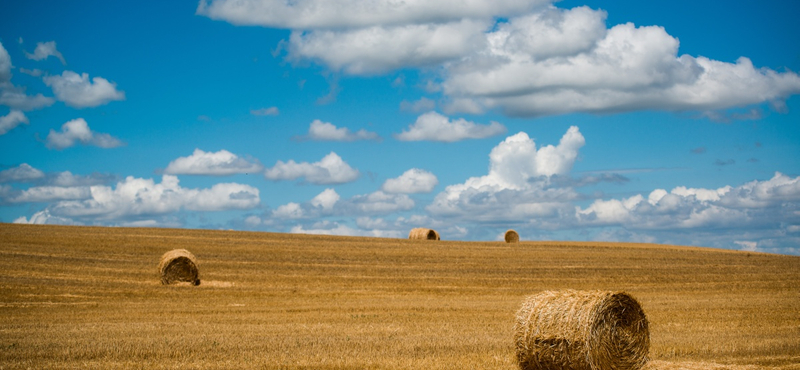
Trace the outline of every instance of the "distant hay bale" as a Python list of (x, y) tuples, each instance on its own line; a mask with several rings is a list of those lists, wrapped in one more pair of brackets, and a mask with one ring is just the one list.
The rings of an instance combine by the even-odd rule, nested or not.
[(507, 230), (504, 237), (506, 243), (518, 243), (519, 241), (519, 235), (515, 230), (511, 229), (510, 229), (508, 230)]
[(200, 285), (196, 258), (192, 253), (184, 249), (176, 249), (165, 253), (160, 259), (159, 270), (161, 277), (161, 283), (166, 285), (175, 283), (186, 282), (196, 285)]
[(441, 240), (438, 232), (432, 229), (424, 228), (415, 228), (410, 231), (409, 235), (409, 239), (422, 240)]
[(637, 301), (626, 292), (586, 291), (564, 290), (560, 291), (545, 291), (527, 298), (517, 313), (514, 329), (514, 339), (518, 364), (521, 370), (550, 370), (557, 369), (590, 370), (612, 369), (623, 370), (639, 370), (647, 363), (650, 339), (647, 318)]

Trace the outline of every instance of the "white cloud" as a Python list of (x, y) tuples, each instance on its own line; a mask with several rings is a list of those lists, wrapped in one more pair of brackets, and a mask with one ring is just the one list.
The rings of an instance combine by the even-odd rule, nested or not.
[(305, 217), (306, 215), (301, 205), (297, 203), (291, 202), (284, 205), (279, 206), (272, 214), (274, 217), (288, 219), (297, 219)]
[(391, 193), (404, 193), (408, 194), (417, 193), (430, 193), (438, 183), (437, 177), (433, 174), (427, 171), (415, 168), (412, 168), (403, 173), (402, 175), (397, 178), (387, 179), (384, 183), (381, 188), (384, 192)]
[(54, 101), (52, 98), (44, 97), (41, 93), (34, 96), (29, 96), (25, 94), (25, 88), (14, 86), (10, 81), (12, 75), (11, 71), (12, 65), (10, 57), (6, 49), (4, 48), (2, 43), (0, 43), (0, 105), (8, 106), (13, 110), (19, 110), (26, 111), (38, 109), (51, 105)]
[(66, 218), (51, 215), (48, 209), (42, 210), (44, 211), (37, 212), (32, 215), (30, 219), (24, 216), (22, 216), (14, 220), (13, 223), (18, 224), (44, 224), (67, 225), (82, 225), (82, 223)]
[(43, 96), (41, 93), (33, 96), (27, 95), (24, 87), (19, 87), (15, 86), (9, 82), (0, 82), (0, 105), (4, 105), (16, 110), (28, 111), (40, 109), (52, 105), (56, 101), (52, 98)]
[(11, 78), (11, 71), (12, 65), (10, 57), (7, 51), (3, 45), (0, 41), (0, 85), (4, 83), (9, 82)]
[(755, 69), (748, 58), (741, 58), (734, 64), (686, 55), (678, 56), (679, 42), (659, 26), (636, 27), (632, 24), (621, 24), (606, 30), (604, 26), (605, 12), (581, 8), (567, 10), (552, 8), (540, 13), (513, 18), (486, 34), (489, 46), (486, 50), (447, 66), (447, 75), (443, 84), (445, 93), (452, 98), (471, 99), (473, 103), (489, 108), (497, 107), (512, 115), (535, 116), (573, 112), (610, 112), (652, 109), (676, 111), (691, 110), (717, 110), (783, 99), (800, 91), (800, 77), (792, 72), (778, 73), (768, 69)]
[(44, 172), (33, 167), (26, 163), (19, 164), (19, 166), (0, 171), (0, 183), (11, 182), (29, 182), (41, 179), (45, 177)]
[(87, 73), (80, 74), (70, 71), (65, 71), (60, 75), (48, 76), (44, 77), (45, 84), (51, 87), (58, 100), (63, 102), (72, 107), (79, 108), (94, 107), (106, 104), (112, 101), (125, 99), (125, 92), (117, 90), (116, 84), (101, 77), (94, 77), (91, 82)]
[(564, 188), (550, 187), (549, 176), (566, 174), (570, 171), (585, 140), (577, 128), (573, 126), (563, 135), (558, 146), (548, 145), (537, 149), (534, 141), (523, 132), (510, 136), (493, 148), (489, 155), (490, 161), (488, 175), (469, 178), (464, 183), (447, 186), (426, 209), (432, 214), (453, 217), (484, 221), (491, 220), (528, 220), (532, 218), (558, 218), (572, 208), (571, 204), (578, 196), (572, 188)]
[(273, 107), (259, 109), (250, 111), (251, 114), (257, 116), (276, 116), (280, 113), (278, 108), (273, 106)]
[(57, 49), (55, 41), (51, 41), (47, 42), (38, 42), (33, 54), (25, 52), (26, 57), (33, 60), (40, 61), (52, 56), (56, 57), (60, 60), (62, 64), (66, 65), (66, 62), (63, 56)]
[[(789, 96), (800, 93), (800, 76), (790, 71), (780, 73), (767, 68), (756, 68), (746, 56), (731, 64), (700, 56), (678, 55), (679, 41), (659, 26), (637, 27), (631, 23), (606, 28), (606, 11), (581, 7), (563, 9), (550, 5), (551, 1), (471, 1), (467, 3), (446, 1), (374, 1), (366, 3), (354, 0), (334, 3), (318, 0), (282, 1), (218, 0), (201, 2), (196, 13), (233, 23), (292, 29), (291, 35), (285, 44), (289, 59), (316, 61), (335, 71), (358, 75), (378, 74), (405, 68), (437, 68), (442, 80), (445, 113), (480, 113), (496, 108), (511, 116), (538, 116), (576, 112), (602, 113), (644, 110), (697, 111), (708, 117), (727, 117), (725, 113), (715, 112), (769, 102), (779, 107)], [(752, 111), (739, 117), (746, 119), (762, 115)]]
[(340, 30), (317, 30), (305, 32), (297, 31), (291, 33), (288, 46), (290, 60), (309, 59), (320, 61), (335, 71), (341, 70), (352, 75), (366, 75), (383, 73), (401, 68), (434, 66), (483, 48), (485, 41), (483, 33), (492, 23), (482, 20), (465, 19), (446, 23), (410, 24), (395, 26), (373, 26), (365, 28)]
[(100, 221), (105, 220), (126, 220), (132, 217), (154, 215), (162, 215), (182, 210), (209, 211), (216, 211), (236, 209), (252, 209), (260, 204), (259, 190), (249, 185), (233, 183), (221, 183), (205, 189), (195, 189), (180, 187), (178, 177), (170, 175), (163, 175), (161, 183), (156, 183), (151, 179), (134, 178), (130, 176), (116, 184), (115, 188), (107, 186), (90, 186), (90, 196), (87, 200), (57, 202), (47, 208), (50, 214), (60, 217)]
[(313, 198), (310, 202), (310, 204), (316, 207), (320, 207), (324, 210), (329, 210), (333, 209), (334, 205), (340, 200), (340, 196), (333, 188), (328, 188)]
[(380, 0), (367, 2), (356, 0), (347, 0), (334, 2), (323, 0), (300, 0), (288, 2), (281, 0), (258, 1), (254, 0), (200, 0), (196, 13), (213, 19), (222, 20), (238, 25), (256, 25), (274, 28), (303, 29), (328, 28), (359, 28), (372, 26), (429, 23), (438, 23), (465, 18), (485, 18), (495, 16), (506, 16), (528, 11), (545, 4), (549, 4), (551, 0), (475, 0), (466, 2), (455, 0), (425, 1), (418, 0), (408, 1)]
[(432, 100), (425, 97), (422, 97), (418, 100), (410, 102), (404, 99), (400, 104), (400, 110), (408, 112), (419, 113), (429, 111), (435, 109), (436, 103)]
[(377, 133), (367, 131), (363, 129), (353, 132), (345, 127), (338, 128), (334, 125), (330, 123), (321, 121), (317, 119), (310, 124), (308, 135), (302, 139), (321, 141), (348, 141), (346, 142), (361, 140), (376, 140), (380, 139)]
[(79, 200), (91, 198), (91, 192), (89, 187), (70, 187), (48, 186), (38, 186), (36, 187), (31, 187), (16, 194), (5, 200), (11, 203), (21, 203), (50, 202), (64, 200)]
[(335, 152), (331, 152), (319, 161), (314, 163), (302, 162), (298, 163), (293, 160), (286, 162), (278, 160), (273, 167), (266, 169), (265, 173), (265, 177), (270, 180), (294, 180), (303, 177), (309, 182), (315, 184), (340, 184), (355, 181), (360, 175), (358, 171), (346, 163)]
[(409, 128), (401, 133), (394, 136), (399, 140), (404, 141), (419, 141), (426, 140), (430, 141), (453, 142), (468, 139), (477, 139), (489, 137), (505, 133), (507, 128), (498, 122), (492, 122), (488, 125), (482, 125), (462, 119), (452, 121), (447, 117), (435, 112), (428, 112), (418, 117), (415, 123), (409, 126)]
[(662, 189), (655, 189), (646, 199), (641, 194), (622, 199), (596, 200), (587, 208), (576, 207), (576, 218), (583, 225), (615, 225), (633, 229), (690, 229), (713, 228), (755, 228), (789, 222), (793, 219), (798, 219), (798, 215), (792, 215), (788, 210), (798, 206), (795, 203), (800, 201), (800, 177), (792, 178), (777, 172), (771, 179), (764, 181), (752, 181), (737, 187), (727, 186), (716, 189), (700, 189), (678, 186), (668, 193)]
[(263, 166), (259, 163), (254, 163), (244, 159), (224, 149), (217, 152), (206, 152), (199, 149), (195, 149), (192, 155), (187, 157), (180, 157), (169, 163), (163, 173), (176, 175), (181, 174), (223, 176), (241, 173), (257, 173), (263, 171)]
[(323, 221), (311, 225), (310, 228), (306, 228), (302, 225), (297, 225), (291, 228), (290, 232), (298, 234), (326, 235), (347, 236), (360, 236), (373, 237), (396, 238), (402, 237), (402, 233), (395, 230), (379, 230), (381, 229), (363, 230), (355, 229), (346, 225), (340, 224), (336, 222)]
[(406, 194), (388, 194), (382, 191), (377, 191), (372, 193), (363, 195), (357, 195), (346, 201), (338, 208), (338, 213), (350, 216), (355, 215), (363, 215), (388, 214), (400, 211), (404, 211), (412, 209), (416, 203)]
[(106, 133), (97, 133), (91, 130), (86, 121), (82, 118), (78, 118), (67, 122), (62, 125), (60, 133), (51, 129), (46, 140), (46, 147), (60, 150), (74, 146), (78, 142), (84, 145), (88, 145), (97, 146), (103, 148), (112, 148), (124, 145), (122, 141)]
[(48, 173), (43, 182), (51, 186), (68, 187), (89, 186), (106, 184), (112, 181), (115, 177), (112, 175), (105, 175), (96, 173), (86, 176), (73, 174), (69, 171), (62, 171), (64, 172)]
[(377, 191), (372, 193), (354, 196), (348, 199), (343, 200), (335, 190), (329, 188), (319, 194), (308, 202), (302, 203), (291, 202), (280, 206), (272, 213), (272, 217), (287, 219), (311, 219), (329, 216), (335, 216), (354, 217), (368, 215), (390, 214), (395, 212), (409, 210), (413, 208), (415, 204), (413, 200), (405, 194), (388, 194), (382, 191)]
[(6, 115), (0, 117), (0, 135), (3, 135), (10, 131), (16, 127), (21, 123), (28, 124), (29, 121), (25, 114), (18, 110), (12, 110)]

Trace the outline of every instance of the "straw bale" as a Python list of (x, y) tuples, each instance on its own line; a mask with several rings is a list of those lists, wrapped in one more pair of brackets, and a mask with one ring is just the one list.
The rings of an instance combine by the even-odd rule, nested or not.
[(415, 228), (410, 231), (409, 235), (409, 239), (422, 240), (440, 240), (440, 236), (438, 232), (432, 229), (424, 228)]
[(518, 243), (519, 241), (519, 235), (515, 230), (511, 229), (507, 230), (504, 237), (507, 244), (508, 243)]
[(545, 291), (527, 298), (517, 313), (514, 329), (514, 339), (518, 364), (521, 370), (548, 370), (557, 369), (590, 370), (612, 369), (621, 370), (639, 370), (647, 363), (650, 339), (647, 318), (636, 300), (625, 292), (586, 291), (565, 290), (561, 291)]
[(176, 249), (165, 253), (160, 259), (159, 270), (162, 284), (170, 284), (183, 282), (187, 282), (193, 285), (199, 285), (200, 283), (196, 257), (190, 252), (184, 249)]

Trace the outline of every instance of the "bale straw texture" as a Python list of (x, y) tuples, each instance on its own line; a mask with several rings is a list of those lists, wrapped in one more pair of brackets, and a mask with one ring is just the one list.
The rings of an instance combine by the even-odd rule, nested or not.
[(552, 369), (595, 370), (607, 369), (624, 370), (639, 370), (646, 364), (649, 347), (649, 336), (648, 321), (638, 302), (625, 292), (586, 291), (565, 290), (561, 291), (547, 291), (528, 297), (517, 313), (514, 334), (517, 361), (522, 370), (548, 370)]
[(439, 234), (435, 230), (426, 228), (415, 228), (410, 231), (409, 235), (409, 239), (422, 240), (440, 240)]
[(511, 229), (507, 230), (504, 237), (507, 244), (508, 243), (518, 243), (519, 241), (519, 235), (515, 230)]
[(182, 282), (187, 282), (193, 285), (199, 285), (200, 283), (196, 257), (190, 252), (185, 249), (176, 249), (165, 253), (160, 259), (159, 268), (162, 284), (170, 284)]

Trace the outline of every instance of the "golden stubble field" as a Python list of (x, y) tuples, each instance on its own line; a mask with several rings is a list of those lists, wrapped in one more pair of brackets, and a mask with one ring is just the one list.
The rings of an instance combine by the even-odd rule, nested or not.
[[(624, 290), (637, 298), (651, 323), (650, 369), (800, 369), (800, 257), (645, 244), (572, 242), (525, 242), (521, 243), (430, 241), (196, 230), (46, 226), (0, 224), (0, 368), (75, 368), (86, 369), (173, 368), (222, 369), (516, 369), (512, 339), (513, 316), (526, 296), (543, 290), (564, 289)], [(157, 268), (161, 254), (175, 248), (186, 248), (198, 257), (201, 286), (161, 286)]]

